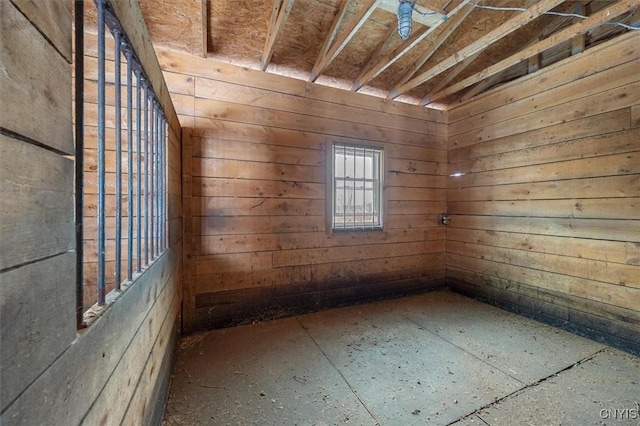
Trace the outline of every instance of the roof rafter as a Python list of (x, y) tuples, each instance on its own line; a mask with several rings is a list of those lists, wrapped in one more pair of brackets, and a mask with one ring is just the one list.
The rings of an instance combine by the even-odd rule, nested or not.
[(310, 81), (315, 82), (321, 73), (325, 70), (344, 48), (366, 21), (382, 0), (367, 0), (359, 12), (349, 24), (342, 31), (335, 39), (328, 50), (320, 55), (311, 72)]
[(333, 20), (332, 25), (326, 38), (325, 39), (315, 64), (314, 63), (314, 68), (318, 65), (321, 60), (325, 55), (331, 46), (336, 35), (340, 24), (343, 18), (346, 13), (347, 9), (348, 0), (342, 0), (341, 6)]
[(433, 31), (435, 28), (422, 27), (418, 31), (414, 31), (411, 37), (395, 49), (377, 60), (369, 69), (363, 69), (353, 83), (354, 90), (357, 90), (373, 79), (396, 61), (407, 52), (415, 46)]
[[(571, 24), (571, 17), (557, 16), (529, 40), (520, 46), (517, 51), (524, 49), (546, 38)], [(482, 92), (492, 87), (500, 81), (501, 75), (498, 73), (493, 76), (480, 82), (463, 95), (461, 99), (463, 101), (470, 99)], [(536, 72), (540, 67), (540, 54), (536, 54), (529, 58), (528, 73)], [(568, 13), (575, 10), (575, 6), (570, 4), (561, 5), (559, 12), (564, 12)], [(576, 4), (586, 4), (592, 0), (579, 0)], [(433, 90), (429, 97), (431, 97), (445, 86), (441, 86), (438, 90)]]
[[(361, 68), (361, 75), (373, 67), (376, 63), (377, 58), (379, 57), (384, 48), (390, 41), (397, 30), (394, 26), (391, 26), (388, 31), (375, 49), (365, 65)], [(357, 78), (352, 84), (350, 90), (353, 91), (357, 91), (360, 87), (356, 87)]]
[(420, 85), (425, 83), (473, 55), (482, 52), (497, 42), (518, 29), (524, 26), (549, 10), (562, 3), (565, 0), (542, 0), (504, 23), (497, 28), (438, 64), (432, 68), (401, 85), (391, 93), (390, 97), (394, 98)]
[[(411, 79), (415, 74), (451, 35), (471, 12), (474, 8), (470, 5), (467, 5), (468, 2), (464, 2), (457, 8), (462, 8), (462, 6), (466, 6), (466, 8), (458, 13), (452, 18), (446, 21), (442, 26), (445, 27), (431, 44), (421, 57), (410, 66), (408, 70), (396, 83), (390, 92), (389, 98), (392, 98), (391, 94), (397, 91), (398, 87)], [(452, 14), (458, 10), (458, 9), (452, 11)]]
[(293, 6), (295, 0), (274, 0), (273, 10), (263, 53), (260, 66), (262, 71), (266, 70), (273, 56), (275, 44), (283, 29), (287, 18)]
[(460, 4), (447, 16), (448, 20), (442, 19), (437, 24), (430, 27), (423, 27), (418, 31), (414, 32), (410, 39), (404, 42), (391, 52), (379, 59), (376, 64), (367, 69), (363, 69), (356, 79), (353, 84), (353, 90), (357, 90), (372, 80), (416, 46), (423, 40), (432, 33), (444, 23), (450, 20), (452, 16), (456, 15), (470, 0), (465, 0)]
[(207, 0), (201, 0), (201, 21), (202, 43), (202, 51), (201, 53), (202, 57), (207, 57), (208, 47), (208, 34), (209, 28), (208, 21)]
[(610, 6), (606, 7), (587, 18), (543, 40), (538, 42), (499, 62), (434, 95), (432, 100), (437, 100), (457, 92), (478, 82), (494, 75), (502, 71), (550, 48), (556, 45), (572, 39), (579, 34), (583, 34), (600, 25), (623, 14), (631, 11), (635, 8), (640, 7), (640, 0), (622, 0)]
[(431, 103), (431, 97), (436, 93), (440, 92), (444, 88), (473, 62), (481, 53), (476, 53), (458, 64), (445, 78), (438, 82), (438, 84), (433, 88), (429, 94), (424, 97), (422, 101), (422, 105), (426, 105)]

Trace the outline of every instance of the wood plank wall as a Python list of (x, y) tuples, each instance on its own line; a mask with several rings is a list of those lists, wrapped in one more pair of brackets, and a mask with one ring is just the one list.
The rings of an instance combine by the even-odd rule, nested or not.
[(447, 281), (457, 289), (509, 305), (522, 312), (550, 320), (634, 351), (640, 350), (640, 33), (631, 32), (554, 66), (490, 92), (449, 111), (449, 172), (465, 175), (450, 178), (447, 198), (452, 220), (447, 235)]
[[(181, 293), (182, 230), (180, 166), (180, 129), (170, 101), (164, 105), (170, 116), (169, 197), (170, 250), (149, 267), (89, 328), (77, 331), (75, 317), (75, 249), (73, 184), (74, 176), (74, 143), (72, 133), (71, 27), (73, 2), (61, 1), (44, 2), (36, 8), (29, 0), (0, 1), (0, 67), (4, 72), (0, 84), (1, 93), (0, 112), (0, 187), (3, 195), (0, 206), (0, 280), (2, 284), (0, 303), (1, 342), (0, 393), (2, 424), (159, 424), (162, 413), (177, 335)], [(143, 18), (134, 3), (117, 0), (111, 3), (116, 11), (126, 17), (123, 23), (138, 46), (147, 46), (155, 59), (146, 30), (130, 23)], [(144, 52), (140, 52), (162, 99), (162, 75), (157, 63)]]
[[(444, 277), (444, 229), (437, 224), (438, 214), (444, 211), (446, 191), (446, 127), (444, 113), (386, 101), (170, 51), (157, 52), (183, 127), (183, 179), (187, 251), (191, 255), (185, 259), (185, 329), (214, 326), (267, 316), (280, 315), (442, 284)], [(326, 166), (327, 149), (336, 140), (384, 147), (386, 159), (385, 190), (388, 201), (383, 232), (332, 234), (325, 228)]]
[[(75, 272), (73, 210), (73, 161), (65, 157), (74, 153), (71, 120), (71, 77), (69, 73), (71, 58), (71, 3), (57, 9), (46, 8), (38, 13), (23, 7), (25, 2), (1, 1), (0, 6), (0, 164), (0, 350), (0, 410), (3, 414), (0, 422), (5, 423), (5, 413), (24, 390), (47, 369), (75, 338), (75, 297), (73, 280)], [(67, 33), (67, 38), (56, 37), (53, 21)], [(34, 15), (44, 19), (32, 19)]]

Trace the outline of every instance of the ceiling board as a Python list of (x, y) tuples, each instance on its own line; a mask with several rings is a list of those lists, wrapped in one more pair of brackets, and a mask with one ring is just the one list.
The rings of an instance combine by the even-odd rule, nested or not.
[[(443, 17), (454, 20), (448, 15), (462, 5), (477, 2), (483, 5), (518, 7), (530, 7), (550, 0), (416, 0), (413, 29), (414, 34), (429, 26), (428, 35), (396, 58), (394, 52), (404, 41), (396, 34), (398, 0), (380, 0), (378, 5), (332, 59), (323, 61), (325, 66), (315, 83), (352, 91), (357, 78), (364, 76), (365, 86), (357, 88), (359, 93), (388, 98), (392, 88), (407, 83), (401, 80), (425, 54), (447, 27)], [(202, 22), (202, 0), (139, 0), (154, 44), (199, 55), (204, 47), (202, 29), (207, 28), (207, 56), (258, 70), (263, 56), (274, 5), (274, 1), (254, 0), (206, 0), (206, 23)], [(443, 91), (509, 57), (524, 47), (566, 27), (576, 20), (543, 15), (493, 42), (487, 49), (471, 52), (468, 47), (522, 12), (490, 10), (474, 8), (456, 29), (440, 37), (442, 44), (410, 78), (442, 68), (443, 61), (451, 61), (451, 57), (466, 51), (476, 56), (464, 66), (456, 66), (468, 56), (456, 60), (435, 78), (418, 85), (395, 99), (400, 102), (420, 103), (425, 95)], [(295, 0), (289, 14), (272, 46), (273, 54), (265, 72), (279, 74), (299, 79), (309, 80), (340, 7), (346, 1), (344, 17), (337, 26), (337, 37), (351, 27), (370, 0)], [(528, 60), (493, 75), (488, 82), (479, 82), (456, 93), (449, 94), (438, 102), (446, 104), (456, 102), (468, 92), (475, 94), (528, 73)], [(579, 4), (585, 5), (585, 14), (589, 15), (622, 1), (630, 1), (633, 7), (628, 14), (619, 17), (629, 23), (637, 22), (640, 0), (567, 0), (552, 10), (570, 12)], [(585, 35), (585, 49), (626, 31), (619, 26), (605, 25), (596, 28)], [(571, 56), (571, 43), (562, 42), (547, 49), (540, 55), (542, 67)], [(367, 64), (376, 68), (373, 73), (365, 74)], [(421, 11), (434, 13), (425, 17), (419, 16)], [(289, 0), (282, 2), (284, 8)]]

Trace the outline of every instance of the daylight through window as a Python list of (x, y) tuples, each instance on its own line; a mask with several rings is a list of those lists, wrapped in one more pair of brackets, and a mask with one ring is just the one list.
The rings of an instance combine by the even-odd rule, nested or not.
[(332, 155), (333, 159), (332, 213), (333, 213), (332, 227), (333, 231), (350, 230), (369, 230), (382, 229), (382, 185), (383, 149), (369, 147), (335, 143), (333, 147)]

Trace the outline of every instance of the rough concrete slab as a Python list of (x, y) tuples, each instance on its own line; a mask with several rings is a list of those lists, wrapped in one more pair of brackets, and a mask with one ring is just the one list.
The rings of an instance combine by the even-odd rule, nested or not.
[(408, 319), (421, 325), (451, 343), (471, 353), (525, 384), (530, 384), (561, 370), (590, 355), (602, 350), (605, 345), (495, 307), (487, 304), (479, 304), (474, 300), (458, 294), (440, 291), (425, 294), (415, 298), (400, 299), (395, 303), (396, 310)]
[(242, 425), (257, 424), (264, 425), (287, 424), (373, 424), (372, 418), (360, 403), (339, 374), (330, 364), (302, 328), (296, 319), (287, 319), (215, 331), (190, 337), (182, 341), (167, 407), (165, 425), (226, 424)]
[(382, 424), (422, 425), (427, 424), (447, 424), (474, 411), (479, 406), (490, 403), (520, 388), (522, 384), (497, 369), (390, 310), (388, 304), (379, 303), (340, 309), (299, 317), (300, 321), (378, 422)]
[(549, 378), (535, 386), (529, 387), (478, 413), (484, 422), (492, 426), (512, 426), (517, 419), (517, 424), (532, 425), (634, 425), (640, 425), (640, 358), (614, 349), (606, 349), (590, 359), (582, 363)]
[(329, 424), (380, 425), (462, 425), (630, 424), (631, 419), (611, 419), (616, 411), (607, 411), (608, 419), (599, 419), (600, 410), (625, 410), (630, 417), (640, 397), (640, 358), (621, 352), (448, 291), (440, 291), (423, 295), (339, 309), (259, 324), (214, 331), (182, 338), (165, 418), (165, 425), (274, 424), (324, 425)]
[(487, 423), (482, 420), (481, 418), (476, 415), (473, 415), (466, 417), (447, 426), (467, 426), (471, 425), (476, 426), (487, 426)]

